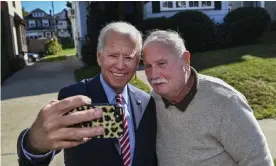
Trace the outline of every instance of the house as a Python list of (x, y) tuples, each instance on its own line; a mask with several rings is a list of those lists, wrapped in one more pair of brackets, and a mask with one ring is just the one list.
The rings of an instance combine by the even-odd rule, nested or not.
[(1, 57), (1, 65), (2, 81), (6, 78), (13, 72), (17, 71), (25, 65), (24, 61), (27, 60), (24, 56), (28, 50), (27, 49), (27, 43), (25, 35), (25, 29), (26, 23), (23, 19), (22, 9), (20, 1), (1, 1)]
[[(137, 26), (139, 26), (143, 17), (143, 6), (144, 2), (140, 1), (119, 1), (115, 2), (115, 1), (110, 2), (98, 1), (72, 1), (70, 5), (70, 10), (68, 10), (68, 17), (70, 18), (72, 26), (72, 33), (74, 38), (75, 44), (77, 51), (77, 55), (81, 58), (81, 50), (83, 46), (87, 40), (95, 40), (98, 36), (99, 31), (98, 27), (101, 27), (105, 23), (110, 21), (123, 20), (127, 21)], [(89, 29), (89, 31), (86, 30)]]
[(27, 38), (31, 39), (35, 39), (43, 37), (47, 38), (51, 38), (55, 36), (55, 24), (54, 19), (50, 10), (50, 14), (48, 14), (44, 11), (38, 8), (29, 13), (28, 15), (24, 17), (24, 19), (27, 23), (26, 30), (27, 33), (26, 34)]
[(64, 9), (59, 13), (55, 14), (55, 18), (57, 27), (56, 26), (57, 30), (57, 36), (63, 38), (70, 37), (70, 33), (68, 31), (67, 15), (67, 10), (65, 9)]
[(74, 38), (75, 47), (77, 51), (77, 55), (81, 55), (81, 49), (85, 42), (85, 38), (87, 34), (87, 20), (88, 10), (87, 10), (89, 3), (88, 1), (72, 1), (71, 4), (71, 9), (68, 10), (68, 17), (70, 18), (71, 22), (73, 38)]
[(204, 13), (210, 17), (215, 22), (219, 23), (223, 22), (224, 15), (225, 16), (228, 12), (228, 5), (229, 5), (228, 1), (149, 1), (144, 3), (144, 19), (159, 17), (170, 17), (174, 15), (179, 12), (189, 10), (198, 10)]
[(276, 1), (229, 1), (229, 4), (231, 8), (231, 10), (233, 10), (240, 7), (261, 7), (265, 8), (268, 13), (270, 16), (272, 20), (276, 20)]

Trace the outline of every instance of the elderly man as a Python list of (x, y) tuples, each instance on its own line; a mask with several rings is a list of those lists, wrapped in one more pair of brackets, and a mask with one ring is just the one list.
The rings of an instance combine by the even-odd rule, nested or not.
[(156, 102), (157, 118), (157, 151), (158, 164), (162, 166), (176, 166), (185, 165), (189, 166), (193, 165), (200, 166), (228, 166), (232, 165), (253, 166), (273, 166), (272, 158), (268, 148), (266, 140), (244, 96), (232, 87), (219, 79), (197, 73), (195, 69), (190, 66), (190, 54), (186, 49), (183, 41), (179, 35), (175, 32), (169, 31), (154, 31), (146, 38), (143, 48), (145, 71), (147, 78), (153, 89), (151, 93)]
[[(66, 166), (132, 166), (156, 165), (156, 154), (155, 150), (156, 132), (156, 121), (155, 104), (153, 98), (148, 94), (132, 86), (128, 83), (136, 71), (140, 60), (140, 55), (142, 48), (142, 38), (140, 33), (136, 28), (129, 24), (122, 22), (115, 22), (108, 25), (101, 30), (98, 42), (98, 46), (97, 55), (98, 63), (101, 67), (101, 74), (66, 87), (59, 91), (58, 100), (52, 101), (41, 110), (31, 128), (23, 131), (20, 135), (18, 141), (18, 152), (20, 165), (36, 166), (49, 165), (55, 154), (64, 148), (64, 160)], [(101, 110), (90, 110), (77, 112), (67, 115), (67, 112), (76, 107), (91, 103), (91, 99), (95, 103), (106, 103), (115, 104), (116, 102), (122, 104), (126, 118), (124, 122), (125, 131), (123, 137), (119, 139), (90, 138), (92, 137), (103, 134), (103, 128), (67, 128), (71, 125), (92, 120), (102, 116)]]

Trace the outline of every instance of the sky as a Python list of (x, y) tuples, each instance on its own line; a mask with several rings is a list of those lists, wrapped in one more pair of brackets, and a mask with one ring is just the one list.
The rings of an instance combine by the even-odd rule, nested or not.
[[(51, 12), (49, 12), (51, 9), (53, 13), (52, 6), (52, 1), (21, 1), (21, 6), (25, 8), (25, 11), (31, 12), (33, 10), (37, 8), (39, 8), (43, 10), (47, 13), (49, 14)], [(54, 10), (55, 14), (60, 12), (61, 11), (65, 8), (66, 8), (66, 5), (67, 1), (53, 1), (54, 5)]]

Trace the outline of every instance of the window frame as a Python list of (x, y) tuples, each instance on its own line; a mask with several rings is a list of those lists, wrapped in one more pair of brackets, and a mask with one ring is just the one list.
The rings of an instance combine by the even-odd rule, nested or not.
[[(28, 28), (32, 28), (37, 27), (35, 20), (29, 20), (28, 23)], [(32, 26), (31, 27), (31, 25), (32, 25)]]
[(185, 1), (186, 3), (186, 7), (184, 8), (177, 8), (176, 6), (176, 2), (179, 2), (177, 1), (168, 1), (173, 3), (173, 7), (171, 8), (169, 8), (163, 7), (163, 3), (167, 1), (160, 1), (160, 11), (174, 11), (189, 10), (194, 10), (203, 9), (201, 10), (208, 9), (215, 9), (215, 5), (214, 1), (209, 1), (211, 2), (211, 6), (208, 6), (202, 7), (202, 2), (204, 1), (196, 1), (199, 2), (199, 7), (189, 7), (189, 2), (193, 2), (191, 1)]

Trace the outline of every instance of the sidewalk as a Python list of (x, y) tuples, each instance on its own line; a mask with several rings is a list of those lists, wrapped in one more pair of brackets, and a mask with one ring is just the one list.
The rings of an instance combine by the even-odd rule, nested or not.
[[(276, 120), (274, 119), (264, 119), (266, 120), (262, 120), (258, 121), (263, 132), (267, 140), (270, 151), (274, 159), (276, 159)], [(141, 71), (137, 71), (137, 77), (142, 80), (147, 84), (150, 86), (149, 82), (147, 80), (144, 70), (139, 70)]]
[[(22, 130), (29, 127), (34, 121), (41, 108), (52, 100), (57, 98), (57, 94), (60, 89), (69, 84), (75, 82), (74, 75), (74, 69), (82, 67), (82, 63), (74, 56), (72, 56), (63, 61), (35, 63), (33, 66), (27, 66), (23, 69), (19, 71), (7, 80), (5, 82), (2, 86), (1, 99), (1, 115), (2, 113), (1, 122), (2, 127), (1, 140), (2, 140), (1, 165), (6, 166), (18, 166), (17, 158), (17, 149), (16, 145), (19, 134)], [(50, 166), (60, 166), (64, 165), (63, 158), (63, 152), (57, 155), (51, 163)]]

